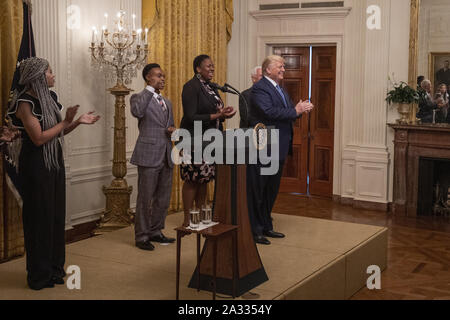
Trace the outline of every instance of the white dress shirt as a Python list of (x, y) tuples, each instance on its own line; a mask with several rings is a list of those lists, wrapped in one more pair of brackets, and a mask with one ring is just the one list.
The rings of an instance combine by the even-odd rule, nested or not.
[(267, 76), (263, 76), (275, 86), (273, 87), (277, 87), (278, 85), (278, 83), (275, 83), (277, 82)]
[(148, 85), (145, 89), (153, 93), (153, 98), (157, 100), (157, 101), (159, 104), (161, 99), (163, 106), (163, 110), (166, 111), (167, 111), (167, 107), (162, 95), (156, 92), (155, 88), (151, 87), (153, 86)]

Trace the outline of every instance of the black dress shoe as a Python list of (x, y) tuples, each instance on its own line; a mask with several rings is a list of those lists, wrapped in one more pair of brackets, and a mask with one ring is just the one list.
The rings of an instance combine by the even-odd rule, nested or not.
[(284, 234), (270, 230), (271, 231), (266, 231), (262, 233), (267, 237), (276, 238), (284, 238), (285, 236)]
[(136, 247), (138, 247), (140, 249), (148, 251), (153, 251), (155, 247), (153, 245), (149, 240), (141, 242), (136, 242)]
[(63, 285), (65, 283), (63, 278), (58, 276), (52, 276), (51, 281), (54, 283), (52, 284)]
[(50, 281), (44, 284), (35, 285), (35, 284), (28, 283), (28, 285), (30, 289), (38, 291), (43, 289), (46, 288), (52, 288), (54, 287), (54, 283), (50, 280)]
[(261, 235), (256, 235), (258, 236), (254, 236), (254, 239), (256, 243), (266, 245), (270, 245), (271, 243), (268, 239)]
[(150, 241), (156, 242), (164, 244), (166, 244), (175, 242), (175, 239), (171, 238), (168, 238), (162, 234), (160, 234), (160, 235), (152, 237), (150, 237)]

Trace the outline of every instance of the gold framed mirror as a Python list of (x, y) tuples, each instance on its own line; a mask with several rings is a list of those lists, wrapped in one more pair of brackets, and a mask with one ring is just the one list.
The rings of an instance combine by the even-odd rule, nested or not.
[[(417, 76), (423, 76), (431, 81), (432, 85), (432, 97), (438, 97), (438, 88), (442, 84), (447, 84), (447, 90), (450, 86), (450, 0), (410, 0), (410, 24), (409, 47), (409, 67), (408, 82), (411, 87), (417, 88)], [(410, 114), (410, 123), (417, 124), (416, 116), (418, 109), (418, 105), (413, 105)], [(450, 119), (447, 115), (449, 107), (445, 107), (444, 118)], [(441, 124), (450, 121), (441, 119), (436, 123)]]
[[(410, 34), (409, 57), (409, 72), (408, 81), (410, 86), (414, 88), (417, 86), (418, 68), (418, 64), (419, 46), (418, 42), (419, 38), (419, 24), (420, 4), (421, 0), (411, 0), (410, 9)], [(417, 123), (416, 115), (418, 106), (414, 104), (410, 115), (410, 119), (413, 124)]]

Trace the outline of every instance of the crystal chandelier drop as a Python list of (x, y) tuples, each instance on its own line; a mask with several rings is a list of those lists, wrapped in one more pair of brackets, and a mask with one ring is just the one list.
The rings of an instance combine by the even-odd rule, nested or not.
[(108, 14), (105, 12), (105, 22), (100, 31), (95, 27), (92, 28), (92, 34), (91, 45), (89, 49), (91, 53), (91, 65), (95, 71), (103, 73), (108, 81), (112, 83), (116, 82), (118, 86), (130, 85), (133, 78), (137, 76), (137, 70), (143, 68), (146, 62), (148, 54), (148, 42), (147, 44), (148, 29), (143, 33), (142, 29), (136, 29), (136, 16), (132, 14), (132, 24), (128, 23), (125, 18), (126, 12), (122, 10), (117, 13), (111, 33), (108, 28)]

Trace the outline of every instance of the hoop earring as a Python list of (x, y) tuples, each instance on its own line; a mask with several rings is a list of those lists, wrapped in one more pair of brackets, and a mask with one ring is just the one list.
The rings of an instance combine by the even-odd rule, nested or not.
[(200, 80), (201, 79), (201, 75), (198, 73), (197, 72), (196, 77)]

